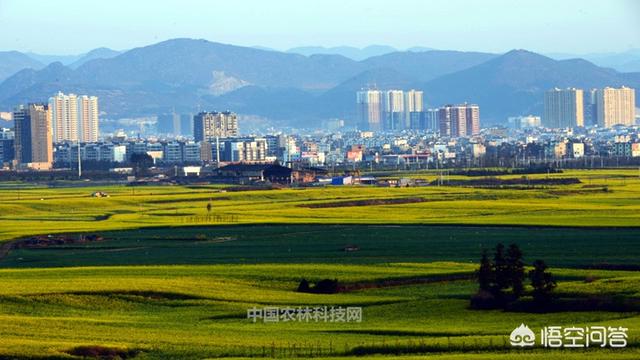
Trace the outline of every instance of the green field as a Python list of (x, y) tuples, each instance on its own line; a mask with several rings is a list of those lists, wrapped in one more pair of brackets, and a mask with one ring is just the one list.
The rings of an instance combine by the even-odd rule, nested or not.
[[(0, 189), (0, 240), (40, 233), (113, 230), (157, 226), (167, 226), (276, 223), (283, 224), (309, 223), (322, 224), (473, 224), (610, 227), (636, 227), (640, 225), (640, 179), (638, 170), (597, 170), (593, 171), (568, 171), (564, 173), (531, 175), (530, 178), (578, 178), (583, 182), (573, 185), (531, 187), (525, 190), (518, 188), (484, 189), (465, 187), (436, 186), (405, 188), (360, 187), (356, 186), (290, 189), (263, 191), (226, 191), (220, 186), (158, 186), (129, 187), (125, 186), (68, 188)], [(350, 201), (377, 199), (409, 198), (422, 198), (424, 202), (392, 205), (311, 208), (304, 205), (324, 203), (338, 204)], [(192, 220), (207, 214), (206, 205), (212, 203), (212, 214), (222, 217), (220, 221)], [(96, 190), (106, 191), (111, 196), (107, 198), (91, 198), (91, 193)], [(438, 176), (432, 173), (411, 175), (432, 180)], [(502, 176), (509, 179), (520, 176)]]
[[(534, 175), (529, 178), (579, 177), (581, 184), (524, 187), (479, 188), (454, 186), (407, 188), (337, 187), (251, 191), (235, 191), (225, 186), (85, 187), (53, 188), (10, 184), (0, 188), (0, 239), (6, 241), (38, 234), (100, 234), (104, 241), (12, 249), (0, 259), (0, 358), (78, 358), (69, 354), (79, 347), (101, 346), (130, 352), (137, 359), (266, 358), (348, 358), (413, 359), (431, 357), (438, 359), (640, 359), (640, 272), (634, 271), (640, 264), (640, 182), (637, 169), (624, 170), (579, 171)], [(549, 263), (560, 284), (555, 291), (559, 301), (595, 300), (589, 311), (561, 311), (543, 314), (521, 311), (469, 310), (469, 299), (478, 287), (472, 279), (482, 248), (492, 248), (498, 242), (520, 244), (528, 264), (539, 257)], [(514, 349), (507, 343), (510, 332), (522, 322), (537, 330), (545, 326), (622, 326), (630, 329), (627, 349)], [(254, 323), (247, 319), (247, 309), (266, 307), (360, 306), (363, 310), (362, 322), (339, 323), (321, 322)], [(328, 295), (295, 292), (302, 277), (315, 281), (326, 278), (337, 279), (344, 284), (369, 284), (361, 289)], [(412, 203), (367, 205), (366, 201), (404, 198), (422, 199)], [(427, 172), (409, 175), (433, 180), (438, 174)], [(108, 198), (90, 197), (95, 189), (110, 193)], [(344, 252), (346, 245), (357, 245), (358, 251)], [(211, 202), (211, 214), (205, 208)]]
[[(476, 263), (483, 248), (493, 248), (498, 242), (519, 244), (530, 262), (540, 258), (555, 267), (596, 268), (610, 265), (639, 266), (640, 243), (637, 229), (497, 227), (493, 226), (365, 225), (252, 225), (248, 226), (231, 226), (172, 228), (150, 228), (146, 229), (102, 232), (106, 240), (98, 242), (13, 250), (0, 261), (0, 267), (41, 267), (64, 266), (131, 265), (296, 263), (323, 263), (376, 264), (394, 262), (418, 262), (449, 261)], [(360, 251), (344, 252), (346, 245), (357, 245)]]
[[(311, 279), (335, 277), (347, 282), (378, 279), (470, 273), (476, 268), (470, 264), (448, 263), (391, 263), (374, 265), (285, 264), (122, 267), (100, 267), (0, 270), (0, 278), (3, 285), (0, 291), (2, 352), (6, 356), (58, 356), (77, 346), (98, 345), (141, 350), (140, 358), (195, 358), (241, 356), (350, 356), (365, 348), (377, 352), (421, 354), (420, 346), (428, 347), (428, 352), (449, 355), (470, 351), (474, 353), (473, 358), (491, 359), (496, 352), (513, 352), (506, 341), (511, 330), (523, 322), (531, 327), (603, 324), (637, 329), (640, 325), (638, 313), (594, 311), (541, 314), (468, 310), (468, 298), (477, 285), (468, 280), (435, 282), (428, 284), (371, 289), (333, 295), (300, 294), (294, 291), (301, 276)], [(269, 306), (363, 306), (362, 323), (287, 323), (254, 323), (246, 319), (247, 308)], [(557, 293), (603, 294), (624, 292), (629, 297), (639, 297), (640, 276), (632, 272), (554, 270), (562, 279)], [(631, 358), (640, 356), (638, 333), (631, 331), (630, 348), (619, 350), (590, 349), (587, 353), (595, 358)], [(549, 355), (549, 350), (539, 349), (512, 356), (525, 358)], [(563, 350), (562, 356), (584, 357), (583, 351)], [(598, 277), (596, 281), (587, 283), (583, 280), (586, 275)]]

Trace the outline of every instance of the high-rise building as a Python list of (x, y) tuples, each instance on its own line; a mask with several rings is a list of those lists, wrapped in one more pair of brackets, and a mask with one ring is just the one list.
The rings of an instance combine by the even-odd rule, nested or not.
[(238, 127), (237, 114), (228, 111), (226, 112), (202, 112), (194, 116), (193, 127), (194, 137), (197, 142), (204, 141), (211, 141), (220, 138), (234, 137), (238, 136)]
[(181, 135), (182, 133), (181, 119), (180, 114), (179, 114), (174, 111), (172, 114), (172, 120), (173, 134), (176, 135)]
[(480, 123), (479, 106), (475, 105), (468, 104), (466, 107), (466, 135), (471, 136), (479, 134), (480, 130)]
[(597, 125), (597, 89), (591, 89), (584, 92), (584, 122), (585, 126)]
[(453, 137), (461, 137), (466, 136), (467, 132), (467, 113), (465, 105), (457, 105), (455, 106), (451, 106), (450, 111), (450, 123), (451, 121), (450, 130), (450, 135)]
[(98, 120), (98, 98), (94, 96), (67, 94), (60, 92), (49, 99), (49, 107), (51, 108), (53, 133), (52, 136), (54, 142), (72, 141), (93, 142), (97, 142), (99, 135)]
[(53, 133), (53, 142), (72, 141), (77, 141), (79, 132), (78, 113), (78, 97), (74, 94), (70, 94), (66, 95), (60, 91), (57, 94), (49, 99), (49, 106), (51, 109)]
[[(405, 121), (404, 127), (408, 129), (408, 128), (412, 128), (411, 123), (411, 113), (422, 112), (423, 110), (423, 92), (418, 90), (409, 90), (404, 93), (405, 98), (404, 99)], [(414, 115), (415, 120), (416, 115)]]
[(608, 128), (614, 125), (634, 125), (635, 121), (635, 89), (624, 87), (618, 89), (607, 87), (596, 91), (597, 124), (602, 127)]
[(99, 111), (98, 110), (98, 98), (95, 96), (91, 96), (83, 95), (78, 98), (78, 108), (80, 131), (80, 141), (85, 142), (97, 142), (99, 137), (98, 118)]
[(0, 166), (6, 162), (10, 162), (14, 160), (14, 133), (11, 129), (5, 128), (0, 128)]
[(389, 131), (402, 130), (405, 125), (405, 115), (404, 94), (402, 90), (389, 90), (384, 93), (384, 116), (383, 129)]
[[(461, 137), (476, 135), (480, 132), (480, 124), (479, 105), (466, 104), (454, 105), (447, 105), (437, 110), (437, 121), (440, 134), (444, 136)], [(427, 112), (430, 118), (435, 117), (436, 111), (431, 109)]]
[(13, 116), (15, 123), (15, 137), (14, 141), (16, 161), (19, 165), (38, 170), (46, 170), (51, 168), (53, 157), (51, 118), (51, 110), (48, 105), (42, 104), (30, 104), (27, 106), (19, 106), (14, 112)]
[(383, 104), (383, 99), (382, 92), (378, 90), (366, 90), (357, 91), (356, 97), (358, 122), (358, 126), (363, 130), (379, 131), (382, 130)]
[(584, 126), (583, 90), (574, 88), (562, 89), (555, 88), (546, 92), (544, 96), (544, 111), (542, 119), (544, 126), (551, 128), (565, 128), (580, 127)]
[(425, 112), (411, 112), (409, 115), (409, 128), (415, 130), (424, 130), (427, 128), (426, 125), (426, 121)]
[(439, 110), (437, 109), (427, 109), (424, 113), (425, 123), (427, 131), (428, 130), (437, 131), (439, 128), (439, 124), (438, 120)]
[(438, 109), (438, 124), (439, 132), (441, 136), (451, 136), (451, 111), (452, 105), (447, 105)]

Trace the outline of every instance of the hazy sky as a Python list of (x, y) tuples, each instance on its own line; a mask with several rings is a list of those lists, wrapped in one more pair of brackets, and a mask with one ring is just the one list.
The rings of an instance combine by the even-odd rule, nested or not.
[(640, 1), (636, 0), (444, 0), (440, 1), (416, 0), (226, 0), (222, 1), (184, 0), (52, 0), (0, 0), (0, 50), (15, 50), (54, 54), (73, 54), (104, 46), (116, 49), (126, 49), (178, 37), (202, 38), (213, 41), (249, 46), (258, 45), (280, 49), (306, 45), (338, 46), (347, 45), (361, 47), (372, 44), (385, 44), (397, 47), (426, 46), (440, 49), (473, 50), (500, 52), (515, 48), (522, 48), (539, 52), (564, 52), (581, 53), (625, 50), (640, 47)]

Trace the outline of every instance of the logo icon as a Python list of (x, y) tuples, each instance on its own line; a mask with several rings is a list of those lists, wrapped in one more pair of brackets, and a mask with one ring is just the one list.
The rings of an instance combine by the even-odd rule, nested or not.
[(510, 342), (512, 346), (525, 347), (529, 347), (534, 346), (535, 342), (535, 335), (533, 331), (527, 326), (522, 323), (521, 325), (513, 330), (510, 335)]

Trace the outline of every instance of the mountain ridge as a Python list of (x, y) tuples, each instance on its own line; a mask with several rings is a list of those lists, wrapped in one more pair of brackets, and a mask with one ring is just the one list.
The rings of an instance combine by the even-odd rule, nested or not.
[(557, 86), (595, 87), (626, 85), (640, 89), (640, 73), (619, 73), (612, 69), (603, 68), (581, 59), (559, 61), (525, 50), (515, 50), (502, 54), (432, 50), (396, 52), (355, 61), (340, 55), (317, 54), (308, 56), (213, 42), (202, 39), (181, 38), (169, 40), (129, 50), (108, 58), (91, 59), (75, 68), (56, 62), (39, 70), (29, 69), (22, 70), (0, 83), (0, 106), (9, 109), (20, 102), (45, 101), (57, 91), (94, 94), (100, 97), (101, 109), (111, 118), (154, 115), (172, 111), (186, 112), (213, 107), (235, 110), (240, 113), (259, 116), (300, 127), (332, 116), (355, 120), (355, 91), (370, 84), (381, 88), (421, 89), (425, 91), (425, 101), (428, 106), (439, 106), (448, 103), (469, 101), (479, 103), (484, 123), (501, 123), (507, 116), (540, 112), (543, 90)]

